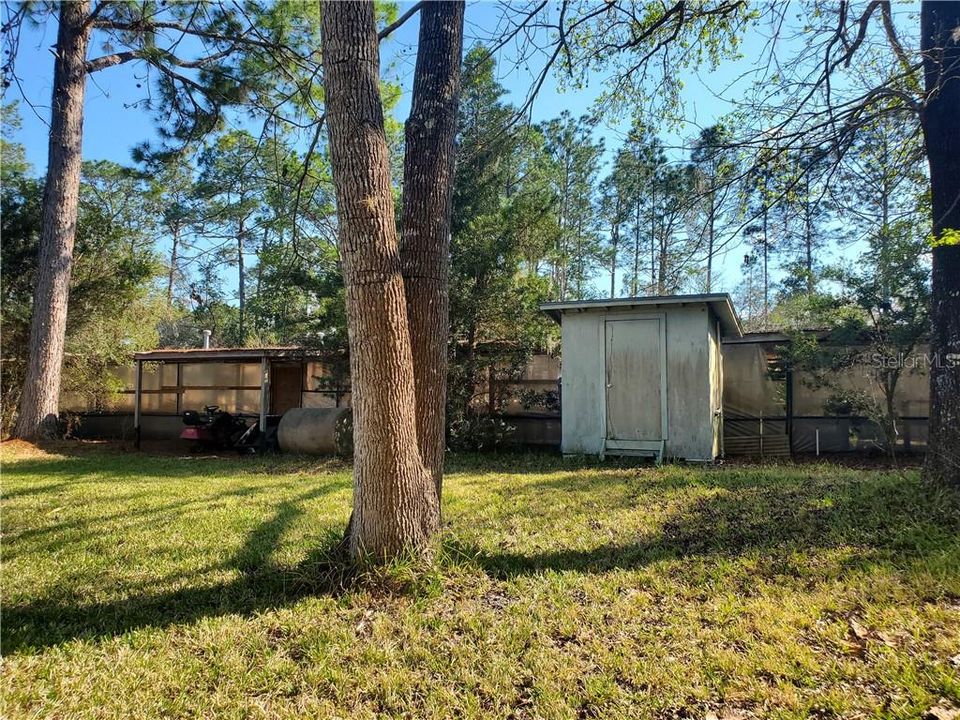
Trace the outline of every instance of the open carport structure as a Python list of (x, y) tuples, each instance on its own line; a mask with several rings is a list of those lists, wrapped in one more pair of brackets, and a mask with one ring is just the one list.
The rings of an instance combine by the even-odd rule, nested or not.
[(278, 417), (288, 410), (301, 407), (336, 407), (349, 404), (349, 389), (342, 374), (338, 372), (338, 359), (329, 354), (298, 347), (262, 347), (258, 348), (220, 348), (166, 349), (135, 353), (132, 391), (124, 391), (118, 403), (122, 406), (132, 401), (133, 433), (137, 442), (142, 437), (165, 439), (176, 436), (184, 410), (200, 410), (209, 405), (216, 405), (230, 412), (259, 416), (260, 431), (265, 431), (270, 417)]

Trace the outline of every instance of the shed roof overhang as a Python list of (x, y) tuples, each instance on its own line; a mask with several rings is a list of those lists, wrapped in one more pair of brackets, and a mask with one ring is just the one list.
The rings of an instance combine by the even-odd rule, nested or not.
[(552, 302), (541, 304), (540, 309), (552, 317), (555, 321), (560, 322), (563, 314), (617, 309), (650, 308), (704, 304), (710, 307), (720, 322), (722, 334), (726, 337), (743, 337), (743, 328), (728, 293), (704, 294), (671, 295), (665, 296), (648, 296), (625, 298), (574, 301), (568, 302)]

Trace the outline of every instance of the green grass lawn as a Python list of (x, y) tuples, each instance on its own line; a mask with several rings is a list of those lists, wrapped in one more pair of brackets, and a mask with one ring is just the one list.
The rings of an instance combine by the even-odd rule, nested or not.
[(445, 485), (443, 551), (434, 571), (396, 567), (378, 578), (346, 579), (325, 561), (350, 512), (350, 474), (347, 466), (295, 458), (237, 459), (155, 457), (84, 447), (43, 454), (8, 445), (3, 451), (3, 688), (5, 717), (84, 718), (170, 717), (651, 718), (807, 718), (916, 717), (943, 698), (960, 706), (960, 603), (960, 496), (922, 484), (918, 474), (854, 470), (829, 465), (636, 468), (538, 455), (451, 458)]

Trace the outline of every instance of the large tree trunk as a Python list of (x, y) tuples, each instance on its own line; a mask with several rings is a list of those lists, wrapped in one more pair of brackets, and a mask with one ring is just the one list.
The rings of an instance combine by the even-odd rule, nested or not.
[(173, 302), (174, 288), (178, 269), (179, 257), (178, 259), (179, 247), (179, 241), (181, 229), (178, 221), (172, 229), (171, 238), (172, 248), (171, 246), (170, 265), (168, 275), (167, 291), (166, 294), (168, 308), (172, 308)]
[(709, 207), (708, 228), (708, 243), (705, 292), (710, 294), (712, 286), (712, 272), (714, 251), (715, 213), (715, 189), (712, 185), (713, 181), (711, 177), (710, 203)]
[(809, 171), (804, 174), (805, 184), (804, 215), (805, 229), (805, 260), (807, 295), (812, 296), (815, 288), (814, 281), (812, 251), (813, 238), (812, 221), (811, 215), (812, 211), (810, 196), (810, 188)]
[(84, 95), (86, 80), (86, 56), (90, 30), (83, 25), (89, 11), (89, 2), (63, 2), (59, 9), (59, 23), (52, 98), (47, 171), (43, 203), (42, 229), (40, 238), (37, 281), (34, 297), (26, 376), (13, 436), (30, 440), (56, 433), (74, 242), (78, 215)]
[[(609, 296), (612, 300), (616, 295), (616, 279), (617, 257), (619, 238), (619, 225), (616, 220), (612, 223), (611, 230), (611, 261), (610, 269), (611, 275), (610, 292)], [(615, 217), (619, 217), (620, 209), (619, 198), (615, 210)]]
[(431, 474), (423, 465), (417, 443), (414, 379), (404, 287), (393, 208), (387, 146), (379, 84), (379, 55), (373, 3), (329, 2), (323, 5), (322, 32), (324, 74), (332, 169), (337, 198), (340, 249), (346, 289), (355, 440), (354, 461), (354, 509), (349, 530), (350, 553), (355, 558), (385, 559), (407, 551), (424, 552), (439, 525), (439, 502)]
[(432, 475), (438, 497), (441, 493), (445, 445), (445, 417), (448, 337), (449, 333), (449, 263), (455, 142), (459, 95), (464, 13), (464, 1), (425, 2), (420, 11), (420, 28), (411, 113), (405, 127), (405, 137), (401, 261), (406, 297), (416, 394), (417, 439), (423, 463)]
[(246, 340), (245, 317), (246, 305), (245, 282), (244, 244), (245, 226), (244, 219), (240, 219), (237, 242), (238, 284), (238, 302), (239, 340), (240, 344), (244, 346)]
[(764, 205), (763, 212), (763, 282), (764, 286), (763, 317), (763, 329), (765, 332), (768, 328), (769, 306), (769, 285), (768, 264), (769, 256), (768, 233), (768, 209)]
[(657, 242), (656, 225), (655, 221), (657, 209), (656, 190), (656, 177), (652, 177), (650, 186), (652, 194), (652, 199), (650, 215), (650, 230), (651, 234), (650, 249), (650, 259), (651, 263), (650, 270), (651, 277), (650, 290), (649, 295), (657, 294), (656, 288), (657, 286), (656, 275), (656, 246)]
[(639, 295), (640, 253), (641, 219), (641, 202), (638, 197), (635, 211), (633, 259), (633, 271), (630, 296), (635, 297)]
[(934, 2), (926, 0), (921, 7), (921, 47), (924, 53), (925, 86), (930, 95), (923, 113), (922, 120), (930, 172), (933, 234), (937, 243), (933, 249), (931, 353), (937, 360), (930, 369), (929, 438), (926, 465), (927, 477), (960, 484), (960, 236), (960, 136), (956, 125), (960, 102), (960, 38), (957, 34), (960, 27), (960, 2)]

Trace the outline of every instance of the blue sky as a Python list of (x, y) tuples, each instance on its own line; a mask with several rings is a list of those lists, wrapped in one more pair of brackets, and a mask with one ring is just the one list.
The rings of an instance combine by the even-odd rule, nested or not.
[[(130, 164), (130, 150), (137, 144), (156, 136), (151, 118), (135, 104), (144, 94), (142, 70), (130, 63), (91, 75), (87, 88), (83, 149), (85, 159), (104, 159)], [(56, 22), (52, 20), (44, 26), (24, 30), (17, 65), (26, 101), (21, 103), (22, 129), (17, 139), (25, 145), (28, 159), (39, 173), (46, 166), (47, 130), (53, 63), (51, 47), (56, 38)], [(667, 145), (682, 146), (700, 127), (708, 125), (731, 109), (730, 104), (716, 95), (725, 89), (729, 98), (745, 85), (736, 80), (751, 67), (749, 58), (757, 55), (761, 39), (748, 36), (741, 50), (746, 59), (725, 62), (716, 70), (684, 74), (686, 110), (689, 126), (677, 132), (663, 131)], [(403, 120), (408, 113), (416, 46), (418, 24), (413, 18), (391, 37), (383, 47), (385, 73), (396, 77), (405, 91), (396, 113)], [(551, 75), (543, 86), (533, 107), (532, 118), (535, 122), (555, 117), (565, 109), (576, 115), (588, 112), (602, 86), (602, 77), (592, 77), (586, 90), (562, 93), (558, 91), (556, 79)], [(498, 4), (490, 2), (468, 3), (466, 23), (466, 42), (468, 46), (488, 35), (496, 25), (501, 10)], [(508, 47), (499, 59), (500, 82), (510, 93), (510, 99), (518, 105), (523, 102), (531, 85), (531, 75), (510, 63), (512, 52)], [(734, 245), (720, 263), (720, 289), (732, 290), (739, 279), (739, 264), (744, 252)], [(629, 118), (604, 118), (597, 130), (598, 136), (605, 138), (608, 156), (622, 141)], [(598, 288), (609, 286), (608, 277), (597, 277)], [(18, 97), (15, 87), (7, 92), (7, 99)], [(673, 154), (679, 159), (684, 155), (678, 148)], [(401, 12), (409, 5), (401, 2)], [(91, 56), (100, 50), (93, 46)]]

